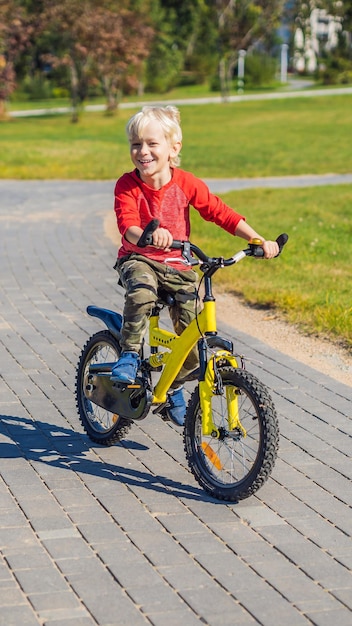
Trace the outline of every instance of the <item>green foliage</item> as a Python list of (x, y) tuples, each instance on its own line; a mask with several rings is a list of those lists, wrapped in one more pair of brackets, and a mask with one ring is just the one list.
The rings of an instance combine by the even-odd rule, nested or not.
[(352, 84), (352, 59), (345, 58), (338, 54), (338, 50), (335, 53), (331, 54), (325, 59), (325, 63), (317, 70), (317, 79), (324, 84), (329, 85), (336, 84), (334, 85)]
[(204, 82), (209, 69), (209, 47), (211, 38), (207, 32), (206, 43), (208, 47), (208, 54), (204, 54), (205, 50), (203, 33), (205, 27), (209, 32), (209, 24), (206, 18), (206, 9), (202, 0), (179, 2), (175, 0), (161, 0), (154, 7), (152, 18), (157, 33), (154, 39), (149, 57), (146, 64), (145, 77), (145, 88), (147, 92), (165, 93), (178, 84), (195, 83)]
[[(116, 93), (139, 93), (144, 86), (147, 92), (165, 93), (178, 84), (204, 84), (218, 72), (220, 58), (225, 59), (227, 75), (226, 82), (229, 87), (239, 46), (249, 48), (259, 37), (262, 46), (271, 43), (276, 25), (277, 10), (282, 0), (256, 0), (231, 3), (226, 0), (214, 3), (206, 0), (122, 0), (118, 3), (108, 0), (63, 0), (56, 2), (49, 0), (20, 0), (19, 4), (30, 24), (30, 37), (25, 50), (16, 48), (16, 74), (22, 79), (36, 72), (43, 74), (49, 70), (51, 88), (63, 87), (70, 90), (73, 109), (81, 104), (99, 83), (102, 87), (109, 103), (117, 102)], [(38, 91), (38, 98), (48, 97), (37, 84), (29, 90), (21, 91), (21, 97), (33, 98)], [(6, 4), (11, 8), (13, 0), (6, 0)]]
[(68, 89), (64, 87), (54, 87), (52, 90), (52, 97), (56, 99), (66, 98), (70, 98), (69, 97), (70, 94)]
[(273, 57), (264, 53), (260, 53), (257, 51), (246, 55), (245, 64), (245, 82), (244, 80), (245, 87), (251, 86), (252, 87), (257, 87), (271, 84), (274, 82), (277, 69), (277, 62)]
[(217, 73), (218, 67), (218, 32), (215, 23), (210, 19), (208, 7), (204, 6), (204, 10), (200, 11), (198, 22), (187, 47), (185, 57), (184, 70), (194, 77), (194, 82), (199, 84), (207, 82), (212, 75)]
[(219, 78), (222, 94), (225, 98), (228, 93), (235, 68), (237, 64), (240, 50), (251, 50), (260, 44), (262, 50), (270, 50), (274, 38), (274, 34), (279, 25), (279, 20), (282, 13), (282, 0), (238, 0), (234, 3), (227, 0), (220, 0), (215, 3), (211, 3), (213, 10), (213, 19), (217, 26), (218, 34)]
[(178, 0), (160, 0), (160, 8), (158, 13), (157, 22), (161, 26), (163, 31), (168, 30), (172, 35), (173, 40), (179, 50), (182, 50), (187, 56), (187, 50), (190, 44), (190, 40), (197, 36), (199, 25), (205, 10), (204, 4), (202, 0), (184, 0), (181, 2)]
[(22, 82), (21, 89), (26, 96), (30, 100), (43, 100), (51, 98), (53, 94), (52, 93), (50, 82), (41, 73), (37, 72), (33, 76), (27, 75)]
[(154, 44), (153, 49), (148, 60), (146, 71), (146, 77), (145, 87), (146, 91), (157, 93), (163, 93), (167, 92), (177, 84), (182, 67), (183, 61), (183, 57), (182, 52), (178, 49), (177, 44), (172, 42), (172, 36), (166, 33), (162, 33), (156, 38)]
[[(121, 94), (141, 93), (143, 89), (160, 94), (166, 93), (178, 85), (211, 83), (211, 89), (227, 96), (232, 86), (239, 49), (247, 49), (245, 87), (272, 84), (273, 64), (269, 56), (275, 45), (279, 23), (285, 18), (287, 25), (299, 24), (304, 28), (308, 27), (311, 4), (300, 0), (289, 2), (278, 0), (186, 0), (114, 0), (60, 0), (1, 0), (0, 5), (0, 51), (8, 61), (5, 73), (0, 70), (0, 97), (7, 99), (15, 89), (15, 80), (33, 84), (15, 96), (19, 99), (47, 98), (48, 86), (42, 77), (42, 85), (36, 77), (38, 72), (43, 76), (50, 70), (50, 89), (63, 88), (70, 89), (73, 107), (78, 106), (92, 93), (105, 94), (108, 106), (115, 108)], [(336, 54), (326, 54), (319, 78), (323, 83), (348, 84), (352, 79), (350, 38), (352, 18), (351, 1), (336, 2), (324, 0), (317, 4), (342, 20), (342, 32)], [(251, 53), (260, 46), (262, 55)]]

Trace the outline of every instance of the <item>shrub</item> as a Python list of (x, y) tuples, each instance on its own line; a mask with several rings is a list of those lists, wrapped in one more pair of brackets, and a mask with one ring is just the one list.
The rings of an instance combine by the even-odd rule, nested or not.
[(44, 77), (42, 73), (38, 72), (32, 76), (28, 76), (24, 78), (20, 87), (20, 90), (27, 96), (28, 100), (38, 100), (49, 99), (51, 96), (51, 88), (50, 81)]
[(246, 54), (245, 63), (245, 86), (259, 87), (269, 85), (274, 81), (277, 68), (276, 60), (269, 55), (257, 52)]
[(146, 91), (157, 93), (165, 93), (171, 89), (177, 84), (183, 63), (183, 57), (181, 51), (174, 45), (170, 46), (168, 41), (160, 37), (155, 46), (148, 60), (146, 72), (146, 83), (145, 87)]
[(52, 97), (56, 99), (67, 98), (71, 97), (70, 96), (70, 94), (69, 90), (63, 87), (54, 87), (52, 90)]

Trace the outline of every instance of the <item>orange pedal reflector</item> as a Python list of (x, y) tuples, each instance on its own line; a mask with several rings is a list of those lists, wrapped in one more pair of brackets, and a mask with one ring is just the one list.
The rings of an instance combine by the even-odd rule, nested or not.
[(202, 447), (203, 449), (205, 454), (208, 458), (219, 471), (223, 468), (222, 464), (218, 456), (208, 443), (204, 442), (202, 443)]

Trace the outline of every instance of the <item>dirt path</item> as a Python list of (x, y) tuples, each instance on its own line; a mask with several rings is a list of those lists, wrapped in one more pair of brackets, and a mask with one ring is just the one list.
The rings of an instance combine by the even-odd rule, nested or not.
[(306, 336), (293, 325), (289, 324), (282, 319), (278, 313), (271, 310), (256, 309), (242, 302), (236, 297), (223, 293), (216, 293), (218, 318), (236, 330), (243, 332), (268, 344), (275, 349), (343, 383), (352, 386), (352, 354), (336, 345), (333, 342), (318, 338)]

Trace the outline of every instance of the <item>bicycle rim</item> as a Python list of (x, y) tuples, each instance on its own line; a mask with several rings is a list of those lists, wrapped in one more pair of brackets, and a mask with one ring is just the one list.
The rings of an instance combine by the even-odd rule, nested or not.
[[(203, 435), (201, 413), (198, 388), (193, 392), (187, 412), (184, 436), (185, 450), (189, 465), (196, 479), (205, 490), (217, 499), (234, 501), (248, 497), (257, 491), (270, 475), (277, 455), (279, 433), (277, 416), (270, 396), (264, 385), (248, 372), (224, 366), (220, 371), (224, 393), (212, 397), (212, 411), (213, 421), (220, 435), (218, 438)], [(236, 412), (239, 421), (233, 426), (229, 417), (227, 399), (230, 395), (236, 399)]]
[(112, 363), (118, 360), (120, 353), (120, 347), (118, 341), (107, 331), (100, 331), (91, 337), (88, 341), (83, 350), (77, 367), (76, 384), (76, 399), (77, 407), (81, 422), (86, 432), (93, 441), (106, 445), (109, 445), (123, 438), (127, 433), (131, 425), (131, 421), (126, 419), (99, 406), (90, 401), (85, 395), (84, 391), (88, 382), (89, 368), (91, 364), (99, 364)]

